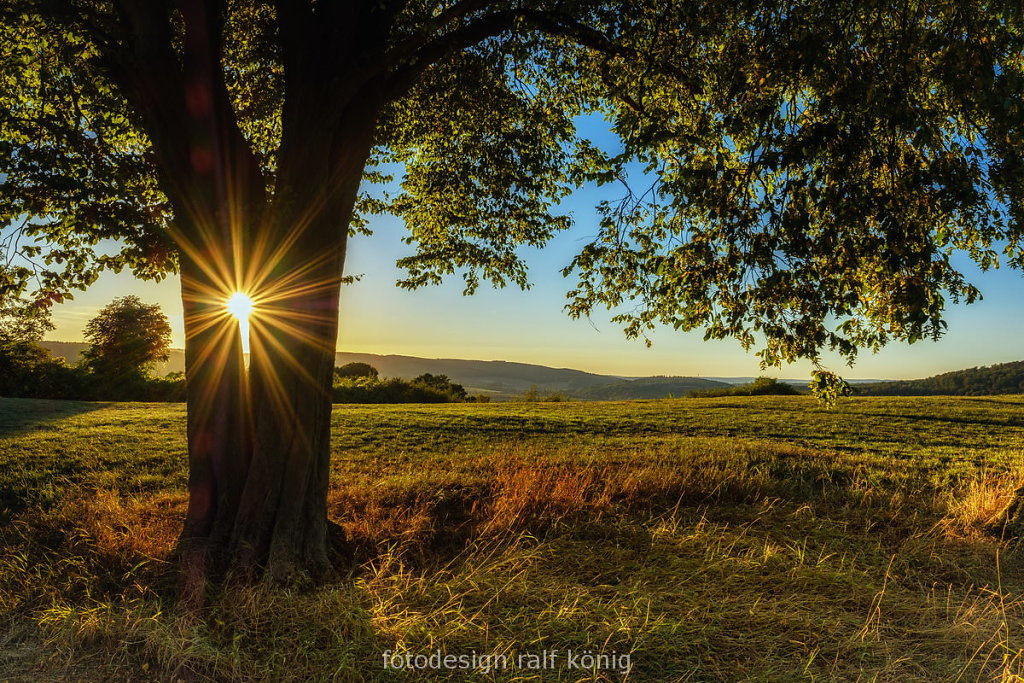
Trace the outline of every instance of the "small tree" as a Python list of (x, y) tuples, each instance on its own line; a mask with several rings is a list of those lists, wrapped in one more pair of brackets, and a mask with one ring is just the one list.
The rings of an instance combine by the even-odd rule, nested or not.
[(83, 354), (83, 364), (96, 374), (101, 381), (111, 383), (127, 383), (147, 377), (157, 363), (168, 360), (171, 329), (167, 318), (157, 304), (144, 304), (138, 297), (130, 295), (114, 300), (86, 325), (84, 335), (90, 346)]
[(46, 332), (53, 329), (49, 308), (30, 304), (16, 297), (0, 304), (0, 396), (21, 397), (65, 398), (67, 387), (74, 385), (74, 371), (66, 365), (62, 359), (54, 359), (48, 350), (38, 343)]
[(379, 374), (378, 370), (369, 364), (360, 362), (352, 362), (335, 368), (335, 379), (359, 377), (377, 378)]

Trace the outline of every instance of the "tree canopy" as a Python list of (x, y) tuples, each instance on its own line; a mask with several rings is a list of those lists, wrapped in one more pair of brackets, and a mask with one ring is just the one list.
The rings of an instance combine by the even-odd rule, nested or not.
[[(323, 144), (341, 150), (346, 105), (354, 92), (372, 93), (382, 102), (355, 217), (337, 230), (366, 231), (371, 213), (392, 213), (406, 222), (411, 253), (398, 259), (409, 275), (399, 284), (414, 288), (459, 272), (470, 292), (481, 282), (528, 284), (522, 245), (539, 246), (572, 223), (557, 202), (586, 182), (608, 186), (599, 225), (583, 229), (593, 236), (564, 272), (573, 279), (567, 310), (578, 317), (608, 305), (631, 336), (661, 322), (758, 347), (766, 364), (818, 355), (829, 347), (852, 359), (857, 349), (941, 335), (947, 301), (974, 301), (979, 294), (952, 260), (958, 250), (986, 269), (1000, 260), (1019, 267), (1024, 116), (1021, 6), (1014, 2), (861, 2), (857, 0), (579, 2), (462, 0), (454, 2), (155, 2), (151, 13), (132, 2), (12, 0), (1, 10), (0, 221), (23, 238), (2, 277), (0, 292), (54, 302), (92, 281), (100, 269), (130, 267), (141, 277), (159, 277), (175, 268), (180, 244), (172, 195), (184, 190), (172, 171), (183, 163), (212, 164), (198, 144), (210, 131), (184, 126), (181, 141), (163, 140), (207, 95), (176, 86), (189, 76), (188, 25), (206, 20), (213, 27), (217, 65), (211, 97), (224, 97), (231, 113), (221, 144), (255, 160), (260, 190), (281, 198), (282, 142), (302, 119), (293, 107), (314, 106)], [(580, 117), (602, 117), (619, 142), (603, 147), (579, 134)], [(311, 81), (322, 92), (310, 100), (302, 85)]]

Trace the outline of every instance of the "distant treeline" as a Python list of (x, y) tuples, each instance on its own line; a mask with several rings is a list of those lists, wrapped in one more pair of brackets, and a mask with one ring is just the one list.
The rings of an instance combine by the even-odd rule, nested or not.
[[(105, 401), (181, 402), (185, 397), (185, 382), (183, 373), (174, 373), (165, 377), (153, 377), (137, 371), (127, 371), (115, 374), (99, 372), (88, 363), (69, 364), (64, 358), (52, 356), (48, 350), (34, 342), (22, 342), (16, 344), (0, 345), (0, 397)], [(336, 368), (332, 399), (337, 403), (433, 403), (486, 401), (487, 397), (469, 396), (463, 386), (450, 381), (447, 376), (424, 374), (411, 380), (395, 378), (378, 378), (376, 370), (368, 366), (363, 374), (352, 374), (352, 367)]]
[(855, 388), (858, 395), (899, 395), (912, 396), (935, 395), (960, 395), (969, 396), (1024, 393), (1024, 360), (988, 366), (978, 367), (945, 373), (924, 379), (886, 382), (860, 385)]
[(611, 400), (654, 399), (686, 396), (694, 391), (716, 389), (729, 389), (730, 385), (724, 382), (695, 377), (678, 377), (652, 376), (616, 382), (572, 391), (572, 396), (588, 400)]
[(185, 381), (181, 372), (159, 378), (150, 376), (126, 367), (123, 372), (113, 372), (86, 362), (71, 365), (64, 358), (52, 356), (48, 350), (33, 341), (0, 346), (0, 396), (20, 398), (38, 398), (72, 400), (172, 402), (184, 401)]
[(333, 402), (338, 403), (361, 403), (376, 404), (399, 403), (441, 403), (474, 401), (485, 402), (489, 400), (486, 396), (469, 396), (462, 385), (453, 382), (445, 375), (437, 375), (425, 373), (410, 380), (398, 378), (379, 378), (377, 369), (365, 363), (351, 363), (335, 369), (335, 379), (333, 389)]

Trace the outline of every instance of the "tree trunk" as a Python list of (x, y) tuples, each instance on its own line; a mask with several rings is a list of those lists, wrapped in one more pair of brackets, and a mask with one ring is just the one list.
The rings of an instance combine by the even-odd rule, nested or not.
[[(339, 300), (348, 226), (372, 137), (366, 116), (348, 137), (348, 144), (326, 149), (312, 140), (288, 181), (289, 164), (282, 162), (274, 202), (262, 210), (262, 220), (252, 219), (245, 246), (225, 245), (209, 257), (230, 273), (246, 273), (239, 286), (253, 296), (256, 306), (250, 321), (250, 368), (244, 369), (237, 323), (225, 313), (225, 278), (211, 278), (200, 259), (182, 258), (182, 285), (185, 304), (190, 481), (189, 511), (180, 545), (183, 568), (183, 599), (201, 605), (206, 581), (227, 571), (247, 579), (266, 575), (279, 582), (319, 581), (331, 573), (328, 537), (327, 500), (330, 459), (331, 390), (338, 332)], [(255, 260), (249, 263), (234, 263), (239, 258)]]
[(226, 313), (223, 302), (217, 295), (220, 290), (195, 259), (183, 254), (181, 261), (181, 280), (186, 339), (185, 343), (188, 459), (189, 463), (189, 501), (184, 528), (179, 543), (179, 553), (182, 565), (183, 598), (189, 603), (201, 603), (207, 577), (224, 564), (224, 554), (251, 457), (251, 426), (247, 383), (239, 327)]
[(202, 604), (206, 583), (229, 570), (243, 578), (255, 579), (266, 572), (276, 581), (320, 580), (329, 574), (327, 500), (332, 383), (339, 312), (339, 291), (344, 250), (345, 219), (334, 222), (333, 239), (303, 240), (278, 259), (272, 273), (252, 292), (258, 306), (250, 321), (250, 369), (245, 370), (238, 322), (224, 309), (229, 292), (204, 281), (202, 270), (192, 259), (182, 258), (182, 287), (185, 312), (189, 467), (189, 507), (178, 549), (182, 564), (182, 597), (187, 603)]
[[(389, 34), (397, 11), (358, 3), (317, 3), (276, 3), (278, 34), (284, 70), (281, 137), (275, 160), (273, 192), (267, 192), (268, 175), (239, 125), (224, 76), (225, 4), (180, 0), (176, 19), (163, 3), (115, 2), (130, 61), (119, 52), (108, 55), (111, 75), (134, 106), (151, 141), (162, 188), (174, 210), (179, 248), (185, 318), (190, 503), (178, 550), (182, 561), (183, 599), (201, 605), (207, 580), (227, 570), (288, 580), (301, 576), (319, 578), (329, 571), (326, 517), (332, 382), (338, 324), (338, 303), (348, 228), (366, 161), (372, 147), (377, 114), (396, 88), (383, 71), (371, 77), (367, 62)], [(245, 370), (238, 326), (224, 306), (233, 289), (249, 292), (258, 304), (251, 325), (251, 370)], [(184, 36), (178, 36), (178, 18), (184, 24)]]
[[(327, 499), (330, 451), (331, 389), (335, 360), (342, 250), (338, 244), (325, 250), (333, 256), (305, 254), (295, 268), (304, 270), (304, 276), (290, 286), (297, 294), (284, 294), (255, 316), (252, 325), (251, 386), (254, 418), (252, 462), (231, 541), (237, 568), (247, 572), (264, 565), (274, 580), (289, 582), (305, 577), (317, 580), (329, 574), (327, 539)], [(307, 268), (319, 258), (319, 267)]]

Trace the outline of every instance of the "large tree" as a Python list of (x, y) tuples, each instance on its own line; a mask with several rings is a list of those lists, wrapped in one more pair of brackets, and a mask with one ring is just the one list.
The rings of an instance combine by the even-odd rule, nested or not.
[[(3, 293), (19, 296), (35, 277), (35, 298), (49, 302), (91, 282), (102, 267), (129, 267), (145, 278), (179, 270), (185, 307), (190, 501), (181, 546), (189, 570), (202, 577), (212, 565), (288, 577), (327, 572), (330, 392), (347, 239), (366, 228), (366, 214), (390, 212), (406, 220), (412, 254), (399, 259), (413, 288), (459, 272), (470, 292), (481, 282), (527, 284), (520, 245), (541, 245), (571, 220), (557, 211), (560, 198), (584, 183), (611, 184), (593, 239), (565, 270), (579, 282), (569, 294), (569, 313), (586, 316), (598, 304), (613, 307), (632, 336), (659, 322), (757, 346), (767, 365), (836, 350), (852, 359), (858, 348), (941, 335), (945, 302), (979, 296), (951, 261), (958, 249), (986, 268), (1004, 251), (1013, 266), (1021, 265), (1022, 22), (1019, 2), (995, 0), (643, 0), (7, 0), (0, 11), (0, 220), (21, 237), (23, 264), (4, 271)], [(237, 327), (225, 313), (224, 300), (237, 289), (254, 296), (251, 368), (245, 372)], [(581, 138), (580, 120), (601, 120), (619, 138), (612, 149)]]

